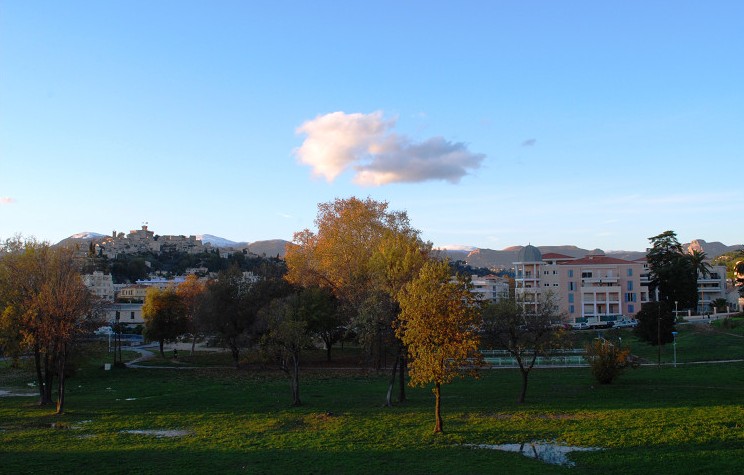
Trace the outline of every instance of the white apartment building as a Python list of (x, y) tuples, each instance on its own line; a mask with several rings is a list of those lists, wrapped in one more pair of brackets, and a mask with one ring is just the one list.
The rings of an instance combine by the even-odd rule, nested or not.
[(91, 274), (82, 275), (83, 282), (92, 294), (106, 301), (113, 302), (115, 295), (113, 279), (111, 274), (105, 274), (100, 271), (95, 271)]
[(697, 314), (715, 313), (710, 304), (718, 299), (727, 299), (726, 274), (726, 266), (712, 266), (710, 270), (710, 274), (705, 276), (699, 274), (697, 283), (698, 289), (698, 301)]
[(478, 295), (481, 301), (488, 302), (497, 302), (502, 298), (509, 295), (509, 283), (507, 279), (494, 275), (489, 275), (483, 276), (471, 275), (472, 292)]

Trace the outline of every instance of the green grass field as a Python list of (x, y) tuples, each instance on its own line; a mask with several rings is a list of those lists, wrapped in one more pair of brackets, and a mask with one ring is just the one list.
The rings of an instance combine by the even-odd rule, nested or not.
[[(281, 372), (217, 368), (183, 369), (117, 369), (105, 372), (101, 367), (109, 355), (94, 356), (69, 383), (66, 415), (55, 416), (51, 408), (39, 408), (34, 397), (0, 397), (0, 473), (413, 473), (718, 473), (744, 473), (744, 363), (645, 367), (629, 371), (609, 387), (595, 384), (587, 368), (534, 370), (531, 376), (526, 405), (516, 405), (520, 374), (513, 369), (483, 370), (481, 380), (461, 380), (443, 388), (444, 435), (433, 435), (433, 397), (429, 388), (408, 389), (409, 402), (391, 408), (383, 407), (387, 375), (358, 370), (307, 369), (302, 375), (303, 407), (290, 408), (289, 385)], [(570, 454), (573, 467), (549, 464), (520, 455), (471, 445), (520, 443), (533, 441), (555, 441), (568, 445), (602, 449)], [(5, 366), (0, 367), (0, 389), (30, 392), (31, 372)], [(706, 337), (692, 333), (678, 340), (679, 355), (685, 337), (690, 343), (689, 353)], [(223, 360), (213, 354), (211, 362), (221, 364)], [(320, 351), (311, 358), (323, 359)], [(176, 433), (146, 431), (183, 431)]]

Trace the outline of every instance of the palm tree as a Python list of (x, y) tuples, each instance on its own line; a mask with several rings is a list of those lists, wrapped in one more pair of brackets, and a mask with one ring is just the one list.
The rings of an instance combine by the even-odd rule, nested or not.
[(710, 276), (711, 272), (711, 266), (709, 262), (707, 262), (707, 256), (705, 252), (697, 249), (691, 251), (688, 256), (688, 258), (691, 264), (696, 276), (700, 274), (703, 278)]

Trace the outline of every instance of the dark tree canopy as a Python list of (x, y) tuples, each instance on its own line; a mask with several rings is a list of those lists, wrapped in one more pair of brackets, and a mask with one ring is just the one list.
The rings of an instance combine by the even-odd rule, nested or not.
[(649, 239), (652, 245), (647, 254), (647, 259), (651, 273), (650, 289), (652, 293), (658, 290), (660, 300), (665, 302), (673, 308), (677, 301), (677, 308), (697, 308), (697, 275), (699, 269), (695, 267), (689, 254), (684, 253), (682, 247), (673, 231), (666, 231)]
[(671, 307), (667, 302), (662, 301), (660, 302), (650, 302), (643, 305), (641, 309), (635, 316), (638, 321), (638, 325), (634, 330), (634, 334), (641, 340), (655, 346), (659, 344), (663, 345), (673, 341), (673, 337), (672, 333), (675, 329), (675, 319), (673, 311), (673, 303)]

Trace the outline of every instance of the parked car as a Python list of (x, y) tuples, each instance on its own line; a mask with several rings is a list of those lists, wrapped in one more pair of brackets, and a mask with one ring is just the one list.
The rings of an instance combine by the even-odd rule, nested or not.
[(585, 330), (590, 328), (589, 324), (585, 322), (582, 322), (578, 323), (573, 323), (571, 326), (573, 330)]
[(616, 321), (614, 325), (615, 328), (634, 328), (638, 325), (638, 321), (634, 319), (632, 320), (626, 320)]

